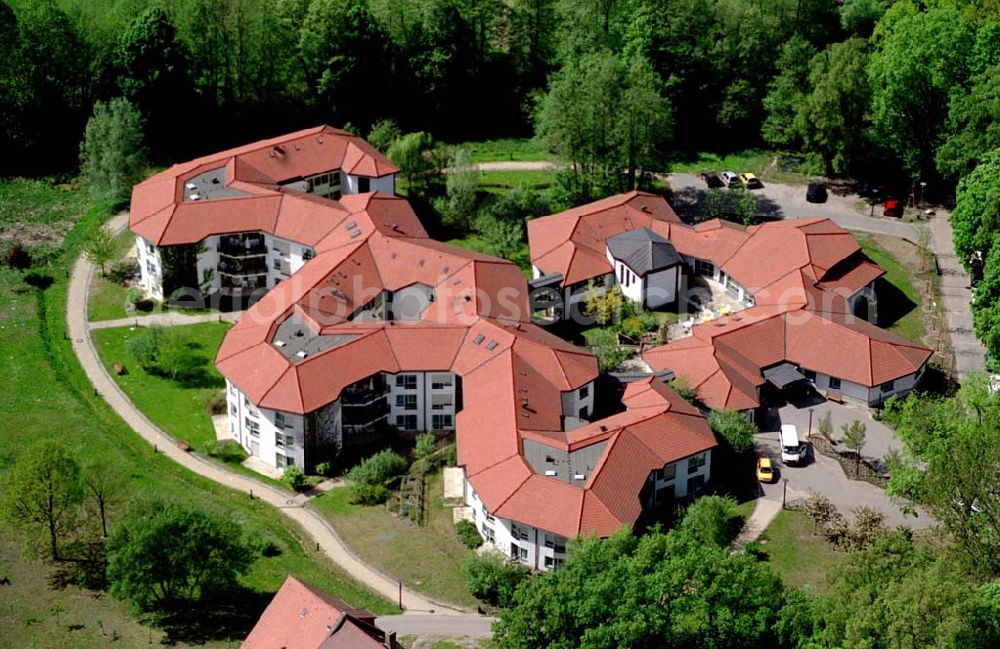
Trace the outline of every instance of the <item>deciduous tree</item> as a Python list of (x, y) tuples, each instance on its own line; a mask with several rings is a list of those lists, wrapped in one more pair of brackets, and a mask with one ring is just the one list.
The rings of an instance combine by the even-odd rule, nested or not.
[(108, 226), (103, 226), (94, 230), (85, 243), (83, 250), (88, 261), (100, 267), (102, 276), (106, 276), (106, 265), (114, 259), (115, 254), (114, 235)]
[(748, 420), (744, 414), (738, 411), (726, 410), (719, 411), (713, 410), (709, 415), (708, 422), (713, 432), (736, 454), (742, 454), (752, 449), (754, 437), (757, 431), (756, 426)]
[(13, 469), (3, 497), (3, 517), (9, 524), (47, 537), (50, 556), (56, 560), (60, 560), (59, 542), (73, 527), (80, 504), (83, 498), (79, 466), (64, 445), (47, 439), (28, 448)]

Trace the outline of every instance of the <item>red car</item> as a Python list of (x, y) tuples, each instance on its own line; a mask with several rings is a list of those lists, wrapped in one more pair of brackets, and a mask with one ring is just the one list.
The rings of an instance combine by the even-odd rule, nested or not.
[(898, 200), (886, 200), (884, 204), (883, 216), (896, 217), (901, 217), (903, 213), (903, 208), (901, 204)]

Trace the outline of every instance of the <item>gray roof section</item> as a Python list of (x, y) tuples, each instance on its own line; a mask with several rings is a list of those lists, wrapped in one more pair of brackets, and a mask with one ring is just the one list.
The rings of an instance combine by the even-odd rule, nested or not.
[(279, 325), (272, 340), (272, 345), (287, 359), (296, 364), (319, 353), (346, 343), (357, 337), (353, 334), (329, 334), (323, 335), (317, 334), (294, 313)]
[[(206, 171), (184, 181), (185, 185), (183, 197), (184, 202), (195, 200), (206, 200), (235, 197), (247, 195), (247, 193), (227, 186), (225, 176), (225, 166)], [(192, 196), (199, 196), (194, 200)]]
[(782, 389), (791, 384), (797, 381), (807, 379), (804, 375), (799, 372), (797, 367), (793, 364), (788, 362), (784, 362), (780, 364), (763, 370), (763, 374), (764, 378), (778, 389)]
[(647, 228), (640, 228), (621, 233), (607, 239), (606, 244), (612, 256), (625, 264), (641, 277), (651, 272), (665, 269), (683, 263), (681, 258), (671, 243), (663, 237)]
[(609, 442), (605, 440), (572, 451), (568, 451), (546, 445), (530, 439), (523, 439), (523, 446), (524, 457), (535, 474), (551, 477), (564, 482), (582, 487), (599, 462)]

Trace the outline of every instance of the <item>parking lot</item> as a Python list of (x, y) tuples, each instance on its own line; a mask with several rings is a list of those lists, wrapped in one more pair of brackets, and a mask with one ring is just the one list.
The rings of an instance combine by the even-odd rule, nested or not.
[(799, 466), (785, 466), (780, 460), (779, 428), (781, 424), (795, 424), (801, 441), (806, 441), (809, 431), (810, 408), (812, 411), (812, 429), (815, 433), (819, 418), (829, 411), (833, 424), (833, 438), (839, 440), (841, 424), (859, 420), (867, 426), (866, 443), (862, 451), (863, 457), (879, 460), (891, 449), (902, 446), (889, 427), (873, 420), (865, 406), (822, 401), (814, 404), (786, 405), (777, 409), (761, 423), (762, 431), (755, 438), (757, 450), (771, 457), (776, 469), (778, 479), (775, 483), (762, 485), (766, 498), (780, 500), (787, 480), (787, 499), (804, 498), (814, 492), (826, 495), (849, 519), (853, 510), (860, 506), (869, 506), (884, 512), (888, 526), (906, 525), (918, 529), (931, 526), (935, 522), (920, 508), (916, 517), (903, 514), (897, 504), (890, 501), (884, 490), (867, 482), (848, 479), (837, 461), (816, 452), (810, 447), (805, 461)]

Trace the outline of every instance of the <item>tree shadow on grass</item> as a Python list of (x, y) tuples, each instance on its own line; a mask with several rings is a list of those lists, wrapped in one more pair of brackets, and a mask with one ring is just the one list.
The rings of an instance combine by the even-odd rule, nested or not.
[(153, 617), (154, 624), (165, 632), (169, 643), (201, 644), (212, 641), (234, 640), (238, 642), (247, 636), (273, 597), (274, 593), (263, 593), (246, 588), (238, 588), (230, 592), (203, 597), (201, 602), (188, 602), (175, 605), (168, 609), (159, 611)]

